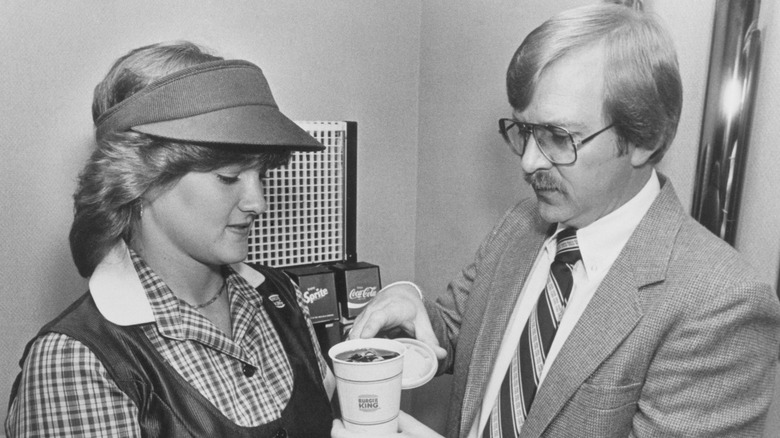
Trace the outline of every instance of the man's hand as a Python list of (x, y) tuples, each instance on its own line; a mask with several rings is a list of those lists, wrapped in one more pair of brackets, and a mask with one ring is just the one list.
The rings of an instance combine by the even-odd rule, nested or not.
[[(402, 411), (399, 412), (398, 425), (399, 431), (396, 433), (377, 435), (372, 435), (372, 437), (379, 438), (396, 438), (400, 437), (411, 438), (443, 438), (442, 436), (415, 419)], [(341, 420), (337, 419), (333, 421), (331, 433), (331, 438), (360, 438), (365, 435), (361, 433), (348, 431)]]
[(400, 328), (410, 335), (432, 347), (438, 359), (446, 358), (446, 350), (440, 347), (433, 330), (424, 305), (417, 287), (411, 282), (396, 282), (382, 289), (369, 303), (357, 318), (349, 334), (349, 339), (371, 338), (384, 331)]

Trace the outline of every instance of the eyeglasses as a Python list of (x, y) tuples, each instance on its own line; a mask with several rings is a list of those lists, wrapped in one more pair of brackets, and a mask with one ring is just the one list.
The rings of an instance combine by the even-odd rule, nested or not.
[(514, 153), (522, 157), (532, 134), (542, 154), (553, 164), (566, 165), (573, 164), (577, 159), (577, 150), (615, 125), (611, 124), (604, 128), (580, 141), (575, 140), (572, 134), (564, 128), (555, 125), (526, 123), (507, 118), (500, 118), (499, 123), (499, 131)]

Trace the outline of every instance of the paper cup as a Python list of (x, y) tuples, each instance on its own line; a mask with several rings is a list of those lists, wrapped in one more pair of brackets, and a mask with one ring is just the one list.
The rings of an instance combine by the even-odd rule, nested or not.
[[(331, 347), (328, 353), (332, 361), (337, 383), (337, 389), (343, 422), (347, 430), (368, 434), (384, 434), (397, 432), (397, 424), (400, 405), (404, 359), (406, 348), (402, 343), (388, 339), (373, 338), (348, 340)], [(376, 362), (351, 362), (338, 358), (339, 354), (368, 348), (391, 351), (400, 354), (396, 357)]]

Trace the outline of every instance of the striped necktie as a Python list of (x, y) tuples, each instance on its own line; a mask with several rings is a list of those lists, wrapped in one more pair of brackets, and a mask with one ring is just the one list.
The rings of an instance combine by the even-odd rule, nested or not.
[(533, 402), (546, 357), (554, 338), (572, 289), (572, 269), (581, 256), (576, 238), (576, 229), (568, 228), (558, 233), (556, 255), (551, 266), (546, 285), (523, 330), (519, 344), (501, 386), (500, 391), (483, 434), (483, 438), (496, 438), (517, 437)]

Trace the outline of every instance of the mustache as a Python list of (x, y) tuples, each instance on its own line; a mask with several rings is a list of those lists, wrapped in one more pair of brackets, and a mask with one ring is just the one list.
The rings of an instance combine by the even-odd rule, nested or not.
[(548, 172), (535, 172), (530, 174), (526, 174), (524, 177), (525, 181), (536, 191), (542, 190), (545, 191), (555, 190), (565, 194), (566, 192), (562, 184), (560, 184), (558, 180)]

